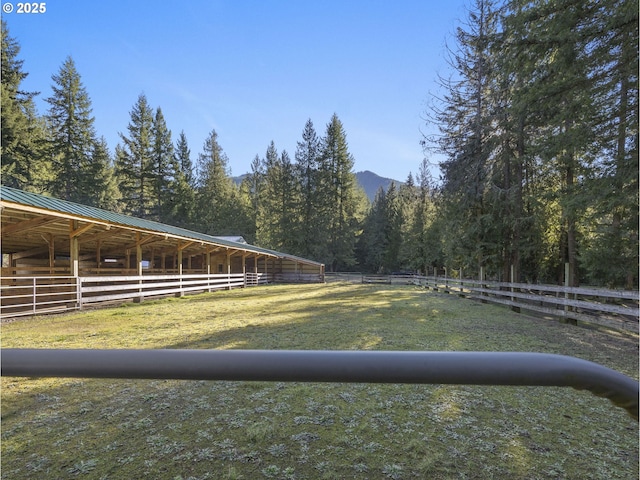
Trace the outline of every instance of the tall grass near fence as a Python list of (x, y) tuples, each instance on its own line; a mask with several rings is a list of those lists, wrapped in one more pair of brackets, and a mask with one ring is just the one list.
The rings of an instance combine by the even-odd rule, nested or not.
[[(2, 378), (2, 478), (11, 478), (401, 478), (638, 478), (638, 424), (606, 400), (573, 389), (412, 385), (53, 379), (6, 378)], [(561, 324), (515, 314), (506, 309), (407, 286), (333, 284), (329, 285), (283, 285), (220, 292), (58, 316), (35, 317), (2, 325), (2, 347), (99, 348), (334, 349), (532, 351), (570, 355), (594, 361), (637, 378), (638, 335)]]

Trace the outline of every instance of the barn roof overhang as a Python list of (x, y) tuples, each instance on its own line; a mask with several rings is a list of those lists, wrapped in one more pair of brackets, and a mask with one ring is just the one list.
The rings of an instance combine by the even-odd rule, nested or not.
[(259, 256), (286, 259), (321, 267), (321, 263), (275, 251), (145, 219), (67, 201), (9, 187), (0, 186), (0, 205), (2, 212), (2, 252), (20, 256), (34, 255), (38, 250), (49, 249), (48, 245), (55, 242), (56, 250), (64, 251), (71, 238), (78, 238), (80, 253), (94, 253), (98, 244), (103, 255), (116, 254), (142, 246), (147, 249), (152, 248), (157, 252), (173, 253), (177, 249), (188, 255), (207, 253), (225, 253), (231, 255)]

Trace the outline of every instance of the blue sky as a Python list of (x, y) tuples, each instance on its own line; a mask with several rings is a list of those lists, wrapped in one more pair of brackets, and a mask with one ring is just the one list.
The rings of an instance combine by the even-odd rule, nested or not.
[(16, 13), (2, 14), (11, 35), (20, 43), (24, 70), (30, 74), (23, 84), (25, 90), (42, 92), (37, 98), (38, 113), (46, 114), (47, 104), (42, 100), (51, 95), (51, 76), (58, 72), (67, 55), (73, 58), (91, 99), (97, 134), (105, 136), (112, 152), (119, 140), (118, 132), (126, 132), (131, 110), (139, 95), (143, 92), (154, 109), (160, 105), (175, 142), (181, 130), (185, 131), (194, 162), (208, 134), (215, 128), (233, 175), (247, 173), (256, 154), (263, 156), (272, 139), (279, 152), (286, 149), (292, 158), (306, 122), (309, 117), (321, 137), (334, 111), (344, 124), (349, 148), (355, 160), (354, 171), (371, 170), (383, 176), (403, 181), (410, 172), (417, 172), (424, 155), (420, 145), (422, 133), (429, 131), (423, 119), (429, 94), (437, 92), (437, 74), (448, 75), (445, 48), (466, 12), (464, 0), (433, 2), (423, 0), (367, 1), (363, 0), (323, 1), (263, 0), (115, 1), (47, 0), (45, 13), (33, 14)]

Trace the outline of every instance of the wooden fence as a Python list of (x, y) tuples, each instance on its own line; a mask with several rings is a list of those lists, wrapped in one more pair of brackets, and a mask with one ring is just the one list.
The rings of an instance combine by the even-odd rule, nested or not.
[(273, 278), (275, 283), (324, 283), (324, 273), (284, 273), (278, 273), (274, 274)]
[(411, 284), (438, 291), (484, 302), (489, 302), (509, 306), (515, 311), (526, 310), (559, 318), (569, 323), (575, 323), (579, 321), (611, 327), (620, 330), (639, 331), (639, 306), (640, 296), (638, 291), (615, 290), (596, 288), (582, 288), (548, 285), (498, 282), (451, 278), (438, 276), (398, 275), (371, 275), (356, 273), (343, 273), (331, 274), (326, 274), (327, 282), (338, 281), (345, 281), (357, 283), (386, 284)]
[(201, 292), (209, 292), (220, 289), (227, 289), (267, 284), (274, 280), (271, 274), (257, 273), (238, 274), (218, 274), (212, 275), (200, 274), (180, 275), (107, 276), (73, 277), (69, 276), (15, 277), (2, 277), (0, 288), (1, 305), (0, 310), (0, 318), (5, 318), (59, 312), (82, 308), (94, 304), (132, 300), (138, 302), (148, 298), (171, 295), (180, 296), (190, 293)]

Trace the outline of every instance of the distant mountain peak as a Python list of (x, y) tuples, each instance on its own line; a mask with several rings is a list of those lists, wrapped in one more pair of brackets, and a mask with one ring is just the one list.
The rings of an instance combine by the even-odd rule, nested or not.
[[(359, 185), (362, 187), (370, 201), (373, 202), (376, 194), (381, 186), (386, 192), (392, 183), (395, 183), (398, 187), (404, 183), (394, 179), (382, 177), (371, 171), (366, 170), (364, 171), (356, 172), (355, 175)], [(236, 184), (240, 184), (245, 177), (250, 174), (245, 174), (237, 177), (231, 177)]]
[(365, 192), (372, 203), (376, 194), (381, 186), (386, 192), (392, 183), (398, 185), (402, 185), (402, 182), (393, 179), (382, 177), (371, 171), (365, 170), (355, 174), (358, 182)]

